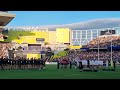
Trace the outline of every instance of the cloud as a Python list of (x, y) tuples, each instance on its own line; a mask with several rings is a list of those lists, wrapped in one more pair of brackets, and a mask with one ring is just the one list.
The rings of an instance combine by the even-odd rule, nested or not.
[(69, 28), (74, 30), (78, 30), (91, 29), (96, 29), (107, 28), (118, 27), (120, 24), (120, 18), (105, 18), (103, 19), (99, 19), (91, 20), (83, 22), (76, 23), (63, 25), (59, 25), (48, 27), (48, 28), (52, 30), (58, 27), (64, 28), (62, 27)]
[(37, 27), (41, 28), (48, 28), (50, 30), (55, 30), (57, 28), (69, 28), (73, 30), (83, 30), (87, 29), (85, 30), (90, 29), (98, 29), (107, 28), (118, 27), (120, 24), (120, 18), (104, 18), (100, 19), (96, 19), (82, 22), (75, 23), (62, 25), (52, 25), (40, 26)]

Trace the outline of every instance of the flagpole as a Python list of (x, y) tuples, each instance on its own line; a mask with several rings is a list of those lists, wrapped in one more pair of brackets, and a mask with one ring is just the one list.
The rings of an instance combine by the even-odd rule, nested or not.
[(112, 29), (111, 31), (111, 66), (113, 66), (112, 63), (113, 62), (112, 57), (112, 50), (113, 52), (112, 47)]
[(99, 43), (99, 35), (98, 37), (98, 62), (100, 60), (99, 53), (99, 48), (100, 50)]

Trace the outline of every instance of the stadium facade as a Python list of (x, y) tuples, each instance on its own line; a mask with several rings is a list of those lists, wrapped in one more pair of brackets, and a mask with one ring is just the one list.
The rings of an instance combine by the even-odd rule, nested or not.
[(57, 51), (64, 50), (66, 48), (75, 49), (79, 49), (84, 45), (85, 45), (91, 41), (92, 40), (99, 36), (104, 35), (103, 32), (113, 31), (113, 35), (119, 35), (120, 33), (120, 29), (119, 27), (109, 28), (97, 29), (79, 30), (72, 30), (69, 28), (56, 28), (56, 30), (50, 30), (47, 28), (38, 28), (34, 27), (30, 28), (31, 27), (27, 28), (20, 27), (18, 28), (10, 27), (6, 27), (6, 30), (8, 30), (4, 33), (7, 33), (8, 37), (4, 39), (4, 42), (11, 42), (12, 44), (12, 49), (14, 48), (16, 51), (18, 47), (22, 47), (24, 49), (21, 54), (18, 52), (20, 54), (16, 54), (16, 56), (24, 56), (28, 58), (33, 58), (31, 57), (40, 58), (43, 56), (41, 55), (45, 56), (45, 53), (42, 54), (42, 51), (46, 51), (47, 46), (48, 47), (51, 47), (52, 51)]
[(91, 41), (99, 36), (101, 36), (105, 34), (106, 32), (110, 31), (115, 35), (119, 35), (120, 33), (120, 27), (106, 28), (96, 29), (80, 30), (76, 30), (69, 28), (65, 27), (59, 28), (61, 27), (54, 29), (56, 30), (52, 30), (48, 28), (42, 27), (28, 27), (30, 26), (23, 27), (14, 27), (10, 26), (4, 27), (16, 16), (13, 14), (11, 14), (6, 11), (0, 11), (0, 17), (2, 18), (0, 22), (0, 27), (2, 38), (1, 36), (0, 41), (5, 42), (10, 42), (12, 45), (11, 50), (16, 50), (21, 47), (22, 49), (21, 53), (16, 51), (16, 56), (13, 57), (20, 56), (24, 56), (28, 58), (36, 57), (37, 58), (41, 58), (42, 52), (44, 56), (43, 50), (44, 51), (46, 51), (47, 47), (51, 47), (52, 51), (58, 51), (63, 50), (67, 48), (74, 49), (79, 49), (84, 45), (85, 45)]
[(65, 47), (65, 48), (69, 46), (69, 48), (79, 48), (88, 43), (92, 40), (99, 36), (101, 36), (101, 32), (104, 31), (110, 30), (114, 31), (113, 35), (119, 35), (120, 33), (120, 27), (106, 28), (100, 29), (96, 29), (80, 30), (72, 30), (69, 28), (56, 28), (56, 30), (52, 30), (54, 31), (47, 29), (49, 28), (39, 28), (35, 27), (27, 28), (29, 27), (23, 28), (24, 27), (20, 28), (21, 27), (14, 29), (16, 28), (11, 27), (7, 28), (8, 30), (8, 35), (9, 37), (3, 41), (10, 42), (21, 44), (39, 44), (43, 45), (47, 44), (49, 47), (50, 45), (53, 46), (55, 49), (55, 45), (61, 46)]
[(91, 41), (99, 36), (100, 36), (104, 35), (101, 33), (105, 31), (110, 31), (111, 33), (111, 30), (114, 31), (113, 35), (119, 35), (120, 33), (120, 27), (112, 27), (114, 28), (109, 28), (95, 29), (81, 30), (72, 30), (72, 45), (78, 45), (82, 46), (85, 45)]

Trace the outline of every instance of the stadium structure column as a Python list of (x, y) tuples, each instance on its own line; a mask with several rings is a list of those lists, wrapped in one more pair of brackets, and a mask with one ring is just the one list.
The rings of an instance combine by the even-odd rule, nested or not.
[(113, 52), (112, 47), (112, 28), (111, 30), (111, 34), (110, 32), (111, 38), (111, 66), (113, 66), (112, 54), (113, 53), (112, 50)]
[(100, 60), (99, 53), (100, 46), (99, 45), (99, 31), (97, 30), (98, 42), (98, 60)]
[[(110, 60), (111, 66), (113, 66), (112, 53), (113, 53), (112, 46), (112, 29), (110, 30), (108, 30), (107, 35), (110, 35), (111, 39), (110, 42), (111, 40), (111, 46), (110, 44), (111, 51), (110, 49), (111, 53)], [(110, 33), (110, 31), (111, 31), (111, 32)]]
[(112, 55), (113, 51), (112, 46), (112, 29), (108, 29), (108, 30), (105, 35), (109, 35), (111, 38), (110, 42), (111, 41), (110, 49), (111, 47), (110, 51), (111, 51), (110, 61), (112, 67), (113, 66), (113, 62)]

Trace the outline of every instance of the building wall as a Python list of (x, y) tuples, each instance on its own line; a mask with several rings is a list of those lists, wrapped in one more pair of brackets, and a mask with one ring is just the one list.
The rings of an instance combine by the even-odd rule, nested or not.
[[(86, 44), (90, 41), (98, 36), (99, 36), (99, 30), (95, 29), (96, 30), (71, 30), (68, 28), (57, 28), (56, 31), (34, 31), (36, 30), (32, 31), (18, 30), (9, 30), (8, 34), (8, 38), (3, 41), (12, 42), (10, 41), (15, 42), (16, 42), (20, 44), (22, 43), (35, 44), (41, 44), (41, 43), (36, 41), (36, 38), (43, 38), (46, 40), (43, 42), (46, 42), (50, 44), (55, 44), (66, 43), (70, 43), (70, 45), (74, 45), (81, 46)], [(114, 29), (117, 30), (117, 34), (118, 32), (120, 30)], [(100, 31), (103, 30), (102, 28)], [(21, 35), (23, 36), (20, 36)]]
[(99, 36), (100, 36), (100, 32), (102, 31), (109, 30), (116, 30), (116, 35), (120, 35), (120, 27), (115, 27), (111, 28), (108, 28), (96, 29), (82, 30), (72, 30), (72, 36), (71, 34), (72, 38), (71, 40), (72, 40), (71, 46), (72, 45), (78, 45), (82, 46), (87, 44), (88, 43), (92, 40)]
[(70, 30), (70, 45), (72, 45), (72, 30)]
[(56, 31), (56, 42), (59, 43), (70, 43), (70, 29), (68, 28), (57, 28)]
[(37, 31), (25, 31), (15, 30), (11, 30), (8, 32), (8, 36), (10, 36), (4, 41), (9, 41), (16, 42), (20, 44), (22, 43), (35, 44), (39, 44), (39, 42), (36, 42), (36, 38), (44, 38), (45, 40), (45, 42), (49, 42), (49, 32)]
[(81, 46), (85, 45), (98, 36), (99, 36), (99, 33), (97, 29), (95, 30), (73, 30), (72, 33), (72, 45), (76, 45), (79, 46), (77, 45)]
[(49, 44), (56, 44), (56, 31), (49, 31)]
[(83, 46), (75, 46), (71, 45), (70, 48), (71, 49), (79, 49)]
[(37, 59), (41, 58), (41, 55), (39, 54), (27, 54), (27, 58), (31, 59), (32, 58), (36, 58)]

